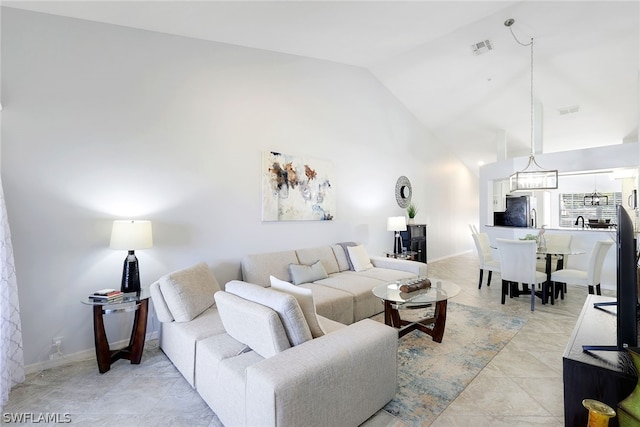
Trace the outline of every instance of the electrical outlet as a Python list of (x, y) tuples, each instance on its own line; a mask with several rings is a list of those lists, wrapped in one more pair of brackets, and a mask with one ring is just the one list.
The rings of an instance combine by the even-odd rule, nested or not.
[(54, 347), (58, 349), (61, 347), (62, 343), (62, 341), (63, 337), (56, 337), (52, 339), (52, 347)]

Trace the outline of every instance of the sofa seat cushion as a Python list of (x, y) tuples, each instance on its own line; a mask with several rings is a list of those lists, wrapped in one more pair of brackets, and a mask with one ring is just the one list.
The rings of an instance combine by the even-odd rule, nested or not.
[(245, 299), (270, 308), (276, 312), (279, 316), (291, 346), (296, 346), (314, 338), (312, 335), (301, 308), (296, 299), (292, 296), (272, 289), (241, 281), (234, 280), (227, 283), (225, 286), (226, 291)]
[(217, 335), (224, 334), (225, 330), (217, 308), (215, 305), (206, 310), (193, 320), (189, 322), (167, 322), (162, 324), (160, 346), (163, 351), (190, 384), (195, 386), (194, 368), (194, 364), (196, 356), (196, 343), (201, 340)]
[(229, 426), (246, 425), (245, 411), (246, 399), (246, 372), (247, 368), (263, 360), (261, 356), (254, 351), (248, 351), (233, 355), (244, 346), (227, 334), (222, 334), (203, 341), (199, 343), (196, 362), (196, 389), (205, 402), (210, 406), (222, 423)]
[(352, 296), (354, 309), (353, 312), (354, 317), (353, 322), (370, 317), (382, 311), (384, 307), (378, 298), (377, 299), (371, 290), (385, 281), (362, 275), (358, 273), (349, 271), (339, 273), (333, 274), (328, 278), (314, 282), (315, 284), (332, 288), (348, 293)]
[(404, 279), (415, 278), (416, 274), (409, 272), (405, 271), (374, 267), (370, 269), (363, 271), (358, 272), (350, 271), (346, 271), (339, 274), (352, 275), (357, 277), (364, 278), (364, 277), (374, 279), (388, 283)]
[(218, 292), (215, 297), (222, 322), (227, 333), (236, 340), (247, 345), (258, 354), (265, 358), (270, 357), (291, 347), (278, 313), (268, 307), (242, 298), (236, 295), (226, 292)]
[(313, 283), (309, 283), (298, 286), (309, 289), (312, 291), (317, 314), (347, 325), (353, 323), (354, 300), (352, 295), (344, 291)]
[(159, 279), (159, 285), (167, 307), (170, 311), (172, 316), (176, 322), (189, 322), (215, 303), (214, 294), (221, 289), (213, 274), (206, 263), (200, 263), (193, 266), (180, 270), (174, 272), (164, 276)]

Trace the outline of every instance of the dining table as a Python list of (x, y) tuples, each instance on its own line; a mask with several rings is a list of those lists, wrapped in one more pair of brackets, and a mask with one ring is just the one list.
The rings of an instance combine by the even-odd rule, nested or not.
[[(551, 284), (552, 264), (553, 256), (559, 256), (556, 269), (560, 270), (564, 268), (564, 260), (567, 255), (576, 255), (585, 254), (587, 251), (580, 249), (573, 249), (570, 247), (544, 247), (538, 246), (536, 253), (536, 256), (545, 256), (545, 272), (547, 276), (547, 284)], [(542, 303), (545, 304), (548, 300), (549, 295), (547, 293), (549, 286), (543, 286), (541, 295)], [(551, 302), (554, 303), (554, 295), (552, 295)], [(566, 288), (562, 290), (566, 293)], [(562, 285), (566, 287), (566, 284)], [(552, 288), (552, 293), (554, 292)]]

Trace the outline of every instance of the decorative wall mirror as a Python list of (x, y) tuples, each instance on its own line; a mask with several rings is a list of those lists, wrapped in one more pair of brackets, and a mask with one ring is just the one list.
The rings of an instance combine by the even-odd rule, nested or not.
[(412, 189), (411, 184), (409, 180), (406, 176), (400, 176), (396, 183), (395, 192), (396, 200), (398, 204), (401, 208), (407, 208), (411, 200), (412, 194)]

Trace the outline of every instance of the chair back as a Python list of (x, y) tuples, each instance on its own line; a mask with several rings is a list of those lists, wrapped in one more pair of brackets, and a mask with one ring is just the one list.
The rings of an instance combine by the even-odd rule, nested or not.
[(473, 224), (469, 224), (469, 227), (471, 231), (472, 235), (478, 234), (479, 231), (478, 231), (477, 227)]
[(587, 285), (591, 286), (600, 284), (603, 263), (609, 248), (613, 245), (613, 241), (609, 240), (604, 241), (596, 241), (595, 245), (590, 257), (587, 273)]
[(472, 235), (478, 253), (479, 261), (481, 267), (485, 265), (489, 261), (493, 261), (492, 249), (491, 249), (489, 237), (487, 233), (476, 233)]
[(536, 284), (536, 256), (537, 244), (535, 240), (520, 240), (496, 239), (500, 259), (501, 269), (501, 276), (503, 280), (521, 283), (532, 284)]
[(570, 234), (544, 234), (547, 250), (564, 249), (569, 250), (571, 245), (572, 235)]

